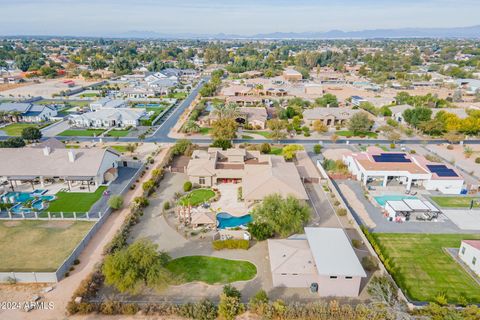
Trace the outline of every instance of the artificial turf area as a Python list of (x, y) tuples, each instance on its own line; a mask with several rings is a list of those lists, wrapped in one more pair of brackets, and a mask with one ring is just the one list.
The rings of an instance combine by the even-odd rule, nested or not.
[(85, 129), (81, 130), (73, 129), (68, 129), (57, 135), (60, 136), (98, 136), (101, 134), (106, 130), (103, 129)]
[(29, 220), (21, 221), (17, 220), (15, 221), (6, 221), (0, 222), (0, 267), (0, 272), (9, 272), (13, 271), (22, 272), (28, 272), (32, 271), (43, 272), (50, 272), (55, 271), (70, 254), (94, 223), (85, 221), (37, 221)]
[(37, 125), (29, 123), (13, 123), (1, 128), (0, 129), (0, 130), (4, 131), (7, 135), (12, 136), (21, 136), (22, 132), (22, 130), (28, 127), (38, 127)]
[(213, 190), (209, 189), (196, 189), (181, 198), (179, 201), (181, 205), (186, 206), (188, 205), (195, 206), (199, 205), (207, 201), (215, 196), (215, 192)]
[(388, 234), (377, 233), (373, 234), (380, 246), (382, 252), (385, 257), (390, 259), (395, 271), (393, 275), (397, 283), (411, 299), (418, 301), (434, 301), (435, 297), (442, 293), (446, 295), (449, 303), (459, 303), (463, 296), (469, 303), (480, 303), (480, 287), (471, 277), (444, 249), (449, 248), (459, 248), (462, 239), (480, 239), (480, 234), (475, 235), (457, 234)]
[(220, 258), (204, 256), (187, 256), (172, 260), (165, 267), (174, 274), (180, 283), (185, 283), (199, 281), (209, 284), (225, 284), (237, 281), (241, 281), (250, 280), (254, 278), (257, 272), (256, 266), (248, 261), (229, 260)]
[(472, 206), (476, 208), (480, 207), (480, 198), (476, 197), (461, 196), (447, 197), (443, 197), (439, 196), (437, 197), (431, 197), (431, 198), (435, 203), (441, 207), (449, 208), (470, 208), (471, 202), (473, 199), (474, 201)]
[[(48, 208), (44, 211), (53, 212), (64, 212), (66, 217), (70, 214), (73, 217), (73, 212), (82, 213), (88, 212), (94, 203), (98, 201), (107, 187), (105, 186), (99, 186), (95, 192), (59, 192), (55, 195), (56, 199), (49, 203)], [(45, 212), (40, 215), (43, 216), (47, 214)]]

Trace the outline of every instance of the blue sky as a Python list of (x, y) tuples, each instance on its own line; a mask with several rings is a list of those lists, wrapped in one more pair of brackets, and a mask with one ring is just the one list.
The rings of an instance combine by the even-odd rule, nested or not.
[(380, 28), (469, 26), (479, 24), (480, 0), (326, 0), (183, 0), (45, 0), (0, 0), (0, 34), (5, 35), (29, 34), (34, 35), (91, 35), (95, 36), (112, 35), (130, 31), (151, 31), (170, 34), (175, 33), (223, 33), (250, 34), (276, 32), (325, 31), (339, 29), (347, 31)]

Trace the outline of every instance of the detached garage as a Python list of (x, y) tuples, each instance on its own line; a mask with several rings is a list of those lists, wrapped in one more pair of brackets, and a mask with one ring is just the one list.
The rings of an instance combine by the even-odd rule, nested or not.
[(332, 296), (355, 297), (359, 295), (361, 278), (367, 276), (356, 255), (343, 229), (333, 228), (305, 228), (305, 235), (299, 235), (287, 239), (275, 240), (268, 240), (269, 254), (273, 285), (277, 287), (305, 288), (318, 287), (319, 296)]

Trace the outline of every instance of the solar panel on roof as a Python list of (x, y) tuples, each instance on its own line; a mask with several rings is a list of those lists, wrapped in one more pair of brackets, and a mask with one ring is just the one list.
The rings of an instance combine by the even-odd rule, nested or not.
[(407, 156), (403, 153), (382, 153), (379, 155), (374, 155), (373, 158), (376, 162), (391, 162), (396, 163), (394, 162), (403, 163), (411, 162), (411, 160), (404, 157)]
[(432, 173), (436, 173), (438, 176), (443, 177), (456, 177), (458, 176), (454, 170), (450, 169), (444, 165), (427, 165), (427, 167)]

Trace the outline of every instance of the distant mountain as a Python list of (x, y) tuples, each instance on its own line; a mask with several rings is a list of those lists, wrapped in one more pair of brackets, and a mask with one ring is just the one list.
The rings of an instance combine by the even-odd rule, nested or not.
[(190, 33), (166, 34), (148, 31), (132, 31), (124, 33), (112, 35), (106, 37), (119, 38), (162, 39), (255, 39), (363, 39), (386, 38), (480, 38), (480, 25), (476, 26), (448, 28), (412, 28), (390, 29), (376, 29), (356, 31), (351, 31), (333, 30), (325, 32), (311, 32), (289, 33), (281, 32), (258, 34), (253, 35), (217, 34), (200, 34)]

